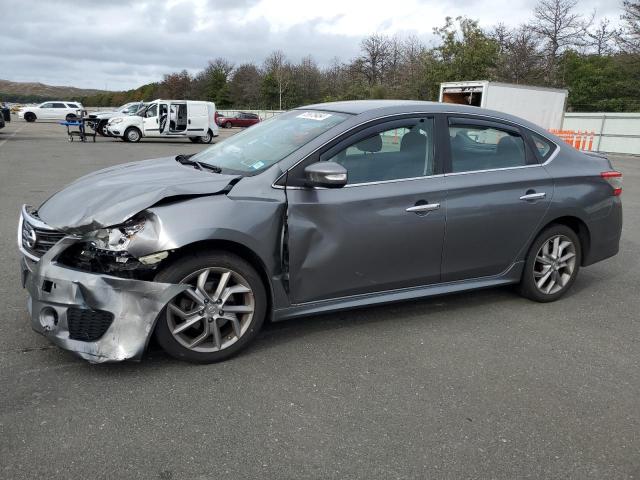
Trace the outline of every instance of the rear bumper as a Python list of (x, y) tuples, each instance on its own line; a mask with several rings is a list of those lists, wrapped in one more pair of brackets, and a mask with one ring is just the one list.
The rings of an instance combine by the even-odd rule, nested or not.
[[(23, 257), (21, 261), (22, 283), (29, 293), (28, 304), (32, 328), (49, 339), (53, 343), (92, 363), (98, 363), (131, 359), (139, 360), (144, 352), (158, 316), (168, 301), (185, 289), (186, 285), (168, 284), (128, 279), (79, 271), (56, 264), (55, 257), (76, 240), (68, 237), (62, 240), (36, 263)], [(94, 318), (98, 315), (112, 319), (105, 331), (96, 338), (95, 325), (85, 326), (80, 325), (81, 338), (92, 338), (89, 342), (78, 338), (78, 313), (83, 318)], [(70, 324), (70, 316), (75, 316), (74, 327)]]

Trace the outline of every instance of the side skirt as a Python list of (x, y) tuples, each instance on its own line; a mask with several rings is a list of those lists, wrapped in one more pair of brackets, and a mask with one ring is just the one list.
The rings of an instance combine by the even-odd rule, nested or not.
[(273, 321), (279, 321), (299, 317), (347, 309), (358, 308), (428, 297), (441, 295), (469, 290), (487, 288), (516, 283), (520, 281), (524, 264), (523, 260), (513, 264), (504, 272), (498, 275), (466, 280), (421, 286), (389, 291), (356, 295), (352, 296), (293, 305), (285, 308), (274, 310), (273, 315)]

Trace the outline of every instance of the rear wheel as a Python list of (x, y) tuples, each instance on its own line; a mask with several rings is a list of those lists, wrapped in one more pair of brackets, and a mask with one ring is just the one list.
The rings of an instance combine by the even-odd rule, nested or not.
[(238, 256), (224, 252), (203, 252), (197, 254), (181, 257), (158, 274), (155, 280), (160, 282), (189, 284), (187, 290), (170, 301), (158, 318), (155, 333), (159, 344), (171, 355), (179, 359), (199, 363), (209, 363), (224, 360), (240, 351), (257, 335), (264, 321), (267, 304), (266, 292), (260, 276), (250, 264)]
[(576, 233), (570, 228), (564, 225), (552, 225), (541, 232), (533, 243), (527, 256), (520, 288), (521, 294), (529, 299), (540, 302), (549, 302), (557, 300), (565, 294), (573, 284), (577, 276), (582, 257), (581, 243)]
[(74, 114), (67, 114), (65, 118), (67, 122), (75, 121), (77, 118), (78, 117)]
[(213, 134), (211, 130), (208, 130), (207, 134), (205, 136), (199, 137), (201, 143), (210, 144), (213, 138)]
[(139, 129), (135, 127), (130, 127), (125, 130), (123, 138), (125, 141), (130, 142), (136, 143), (140, 141), (141, 137), (141, 133)]
[(96, 128), (96, 132), (100, 135), (104, 137), (108, 137), (109, 135), (107, 128), (107, 123), (108, 123), (105, 119), (101, 121), (100, 120)]
[(24, 114), (24, 120), (27, 122), (34, 122), (36, 119), (37, 118), (35, 114), (31, 112), (28, 112)]

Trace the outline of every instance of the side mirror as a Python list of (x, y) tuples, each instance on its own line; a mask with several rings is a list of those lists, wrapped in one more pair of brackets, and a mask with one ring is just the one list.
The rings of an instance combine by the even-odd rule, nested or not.
[(305, 173), (306, 185), (312, 187), (340, 188), (347, 184), (348, 177), (347, 170), (342, 166), (333, 162), (322, 161), (314, 163), (306, 167), (304, 171)]

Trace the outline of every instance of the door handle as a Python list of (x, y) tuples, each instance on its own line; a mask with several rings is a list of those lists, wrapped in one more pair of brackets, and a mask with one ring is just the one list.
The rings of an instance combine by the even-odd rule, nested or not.
[(546, 193), (545, 192), (541, 192), (539, 193), (528, 193), (524, 195), (519, 197), (520, 200), (526, 201), (530, 201), (542, 199), (546, 197)]
[(413, 213), (427, 212), (439, 209), (441, 204), (437, 203), (432, 203), (430, 204), (425, 204), (417, 205), (410, 207), (406, 209), (406, 212)]

